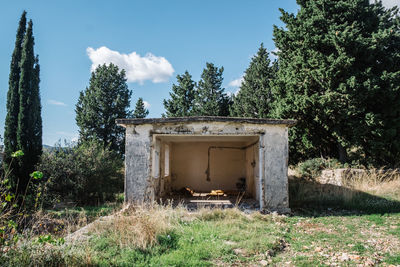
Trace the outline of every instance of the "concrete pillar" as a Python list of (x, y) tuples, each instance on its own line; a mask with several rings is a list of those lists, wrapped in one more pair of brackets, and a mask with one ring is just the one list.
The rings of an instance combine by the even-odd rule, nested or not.
[(151, 138), (149, 137), (150, 127), (145, 125), (137, 126), (132, 126), (126, 127), (125, 164), (125, 202), (126, 202), (139, 204), (149, 199), (148, 191), (150, 187), (151, 177), (150, 169), (151, 157)]
[[(289, 205), (288, 182), (288, 132), (287, 127), (269, 127), (260, 139), (260, 147), (262, 151), (260, 154), (260, 161), (263, 157), (263, 167), (259, 170), (263, 172), (262, 177), (264, 184), (264, 196), (263, 209), (281, 212), (290, 212)], [(259, 165), (262, 165), (261, 161)]]

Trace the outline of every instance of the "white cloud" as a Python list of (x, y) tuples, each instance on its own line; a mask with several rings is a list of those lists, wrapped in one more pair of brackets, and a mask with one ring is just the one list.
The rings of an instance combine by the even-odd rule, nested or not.
[(279, 48), (275, 48), (272, 50), (271, 51), (269, 55), (270, 59), (273, 61), (279, 58), (278, 57), (278, 56), (273, 53), (278, 53), (280, 51)]
[(125, 69), (128, 82), (138, 82), (142, 85), (147, 80), (157, 83), (165, 82), (173, 75), (174, 70), (171, 64), (163, 57), (158, 57), (150, 53), (148, 53), (143, 57), (135, 52), (128, 54), (123, 54), (103, 46), (97, 49), (90, 47), (87, 48), (87, 54), (92, 62), (91, 71), (94, 71), (98, 65), (112, 63), (116, 65), (121, 69)]
[(240, 77), (240, 78), (233, 80), (230, 82), (229, 82), (228, 86), (231, 87), (240, 87), (243, 81), (244, 81), (243, 77)]
[(151, 107), (150, 103), (146, 101), (143, 101), (144, 105), (145, 108), (148, 109)]
[(383, 5), (388, 8), (389, 8), (393, 7), (397, 5), (398, 6), (400, 6), (399, 0), (382, 0)]
[[(387, 8), (391, 8), (397, 5), (398, 6), (400, 7), (400, 3), (399, 0), (382, 0), (383, 7), (384, 5)], [(374, 0), (370, 0), (370, 3), (374, 3), (376, 1)]]
[(61, 106), (67, 106), (67, 104), (63, 103), (63, 102), (51, 99), (49, 99), (48, 102), (48, 104), (52, 105)]
[(237, 96), (240, 90), (240, 88), (238, 88), (235, 92), (227, 91), (227, 95), (230, 96), (235, 95), (233, 96)]

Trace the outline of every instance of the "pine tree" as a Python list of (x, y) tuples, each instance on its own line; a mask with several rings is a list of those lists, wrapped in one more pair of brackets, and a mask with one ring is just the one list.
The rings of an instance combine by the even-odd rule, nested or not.
[(23, 151), (24, 155), (19, 160), (19, 184), (18, 188), (20, 193), (24, 192), (27, 186), (29, 179), (29, 174), (34, 171), (34, 168), (37, 163), (42, 152), (42, 132), (41, 113), (39, 87), (39, 74), (40, 70), (38, 62), (38, 57), (35, 58), (34, 49), (33, 24), (30, 19), (22, 47), (22, 52), (20, 66), (19, 95), (19, 105), (17, 136), (18, 149)]
[(4, 163), (4, 169), (8, 169), (9, 167), (15, 171), (17, 167), (14, 161), (13, 167), (8, 165), (11, 163), (11, 154), (18, 150), (18, 146), (16, 133), (18, 126), (18, 117), (20, 101), (19, 93), (20, 65), (22, 50), (22, 46), (26, 29), (26, 14), (25, 10), (22, 14), (20, 19), (16, 37), (15, 46), (12, 56), (10, 67), (9, 82), (9, 87), (7, 95), (7, 112), (5, 121), (4, 144), (4, 150), (5, 154)]
[(145, 107), (144, 103), (143, 98), (140, 97), (137, 102), (135, 108), (133, 115), (133, 118), (145, 118), (149, 113), (149, 112)]
[(207, 63), (205, 68), (202, 73), (201, 79), (198, 83), (197, 88), (197, 92), (195, 98), (195, 103), (193, 113), (193, 115), (198, 116), (229, 116), (229, 107), (231, 104), (231, 99), (226, 95), (222, 86), (223, 79), (222, 75), (224, 70), (222, 66), (221, 68), (216, 67), (211, 63)]
[(177, 79), (178, 85), (172, 84), (172, 91), (170, 94), (171, 99), (167, 100), (164, 99), (163, 103), (166, 110), (166, 117), (183, 117), (192, 115), (195, 96), (195, 83), (192, 79), (192, 77), (187, 70), (183, 75), (177, 75)]
[(265, 118), (269, 116), (271, 102), (272, 100), (270, 83), (275, 77), (275, 71), (268, 54), (262, 43), (257, 53), (252, 59), (249, 66), (245, 72), (241, 86), (237, 96), (234, 97), (234, 102), (231, 109), (231, 116), (244, 117)]
[(129, 109), (132, 92), (128, 88), (126, 81), (125, 70), (119, 71), (118, 67), (112, 63), (98, 66), (94, 72), (92, 72), (89, 86), (85, 90), (80, 92), (78, 103), (76, 105), (76, 121), (79, 128), (80, 140), (82, 142), (88, 141), (94, 139), (101, 141), (104, 147), (110, 146), (111, 149), (122, 154), (124, 153), (124, 144), (125, 130), (121, 127), (117, 126), (115, 122), (116, 118), (124, 118), (129, 117), (133, 114)]
[(395, 10), (385, 10), (380, 2), (370, 5), (368, 0), (317, 0), (313, 1), (297, 0), (300, 8), (296, 16), (282, 10), (281, 20), (286, 24), (284, 28), (274, 27), (275, 46), (279, 49), (279, 68), (273, 88), (274, 101), (274, 116), (299, 120), (297, 126), (290, 130), (291, 159), (297, 160), (321, 156), (338, 158), (344, 162), (348, 161), (348, 151), (357, 152), (360, 158), (367, 162), (379, 165), (396, 165), (400, 156), (400, 34), (400, 19)]

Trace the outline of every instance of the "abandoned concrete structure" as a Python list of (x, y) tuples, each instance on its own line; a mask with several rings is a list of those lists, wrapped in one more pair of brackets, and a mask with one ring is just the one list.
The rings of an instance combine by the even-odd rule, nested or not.
[(261, 210), (274, 210), (285, 212), (289, 210), (287, 164), (288, 166), (288, 128), (296, 122), (292, 120), (283, 120), (219, 117), (187, 117), (183, 118), (127, 119), (118, 119), (116, 123), (126, 128), (125, 179), (125, 201), (132, 203), (139, 203), (167, 197), (185, 188), (189, 188), (197, 192), (209, 192), (213, 190), (222, 190), (226, 192), (242, 192), (256, 200)]

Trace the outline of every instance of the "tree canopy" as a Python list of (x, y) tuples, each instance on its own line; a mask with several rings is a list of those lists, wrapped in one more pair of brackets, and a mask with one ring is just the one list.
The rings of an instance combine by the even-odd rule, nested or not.
[(321, 156), (338, 158), (343, 162), (348, 161), (349, 152), (362, 155), (365, 161), (382, 165), (395, 165), (400, 155), (400, 94), (400, 20), (393, 10), (386, 10), (380, 2), (371, 5), (365, 0), (317, 0), (313, 1), (297, 0), (300, 8), (296, 15), (282, 11), (281, 19), (285, 24), (283, 28), (274, 27), (274, 42), (279, 51), (279, 68), (273, 88), (273, 94), (275, 99), (273, 116), (280, 118), (290, 118), (299, 120), (297, 126), (292, 129), (290, 134), (291, 158), (295, 160)]
[(217, 68), (213, 63), (206, 63), (206, 67), (203, 71), (200, 80), (197, 85), (194, 108), (193, 109), (193, 115), (200, 116), (229, 116), (229, 109), (231, 102), (231, 100), (224, 91), (225, 90), (222, 86), (223, 79), (223, 75), (224, 67)]
[(135, 109), (133, 114), (133, 118), (145, 118), (149, 113), (149, 112), (146, 108), (144, 104), (143, 98), (140, 97), (136, 103)]
[(271, 63), (268, 52), (264, 47), (262, 43), (256, 55), (252, 57), (249, 67), (246, 69), (240, 89), (238, 93), (234, 98), (233, 104), (231, 108), (231, 116), (242, 117), (265, 118), (269, 115), (272, 99), (270, 82), (275, 78), (275, 68)]
[(183, 75), (176, 75), (177, 80), (177, 84), (172, 84), (172, 91), (170, 94), (170, 99), (166, 100), (164, 99), (163, 103), (165, 108), (166, 112), (165, 116), (170, 117), (183, 117), (192, 115), (193, 113), (194, 102), (196, 94), (195, 88), (196, 84), (192, 79), (192, 77), (187, 70)]
[(111, 63), (108, 65), (100, 65), (92, 72), (89, 85), (85, 90), (80, 92), (80, 96), (76, 105), (76, 121), (79, 128), (80, 141), (88, 141), (94, 139), (99, 140), (105, 147), (110, 146), (111, 149), (122, 154), (124, 153), (124, 140), (125, 134), (123, 128), (116, 125), (115, 120), (121, 118), (131, 117), (132, 113), (129, 109), (130, 105), (130, 100), (132, 93), (128, 88), (125, 72), (124, 70), (119, 71), (119, 67)]

